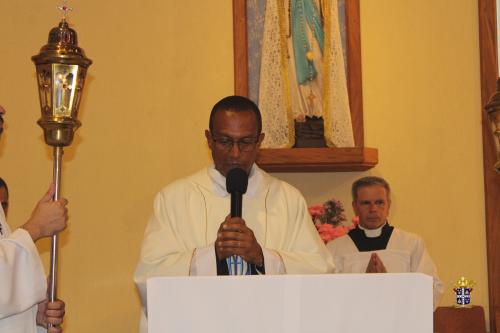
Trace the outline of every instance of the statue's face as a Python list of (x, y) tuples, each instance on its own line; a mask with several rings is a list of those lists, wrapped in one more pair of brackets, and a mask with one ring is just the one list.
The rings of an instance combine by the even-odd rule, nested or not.
[(388, 196), (386, 189), (381, 185), (372, 185), (358, 188), (357, 197), (356, 201), (353, 201), (352, 205), (355, 212), (359, 217), (359, 222), (362, 227), (366, 229), (376, 229), (383, 225), (386, 221), (388, 216), (391, 202)]
[(257, 120), (255, 115), (252, 111), (236, 112), (229, 110), (221, 110), (215, 114), (213, 121), (213, 132), (207, 130), (205, 133), (209, 147), (210, 147), (215, 167), (220, 173), (226, 176), (229, 170), (236, 168), (240, 168), (249, 173), (252, 166), (256, 160), (258, 155), (260, 145), (264, 137), (264, 134), (258, 134)]

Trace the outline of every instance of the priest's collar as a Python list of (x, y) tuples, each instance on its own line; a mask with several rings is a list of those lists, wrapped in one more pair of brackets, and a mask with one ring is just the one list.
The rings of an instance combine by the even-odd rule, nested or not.
[(387, 224), (387, 220), (383, 225), (376, 229), (367, 229), (363, 227), (359, 224), (358, 225), (359, 228), (365, 232), (366, 237), (370, 238), (379, 237), (382, 233), (382, 231), (383, 227)]
[[(229, 194), (226, 190), (226, 178), (216, 169), (214, 165), (211, 165), (208, 169), (209, 176), (213, 182), (213, 189), (216, 194), (222, 196), (229, 196)], [(262, 174), (259, 169), (254, 162), (250, 171), (249, 175), (247, 193), (246, 191), (245, 195), (251, 197), (255, 195), (259, 186), (262, 181)]]
[(355, 228), (349, 231), (348, 235), (351, 239), (357, 248), (359, 252), (375, 251), (387, 249), (386, 248), (394, 228), (386, 222), (383, 226), (377, 229), (370, 230), (363, 228), (359, 225)]

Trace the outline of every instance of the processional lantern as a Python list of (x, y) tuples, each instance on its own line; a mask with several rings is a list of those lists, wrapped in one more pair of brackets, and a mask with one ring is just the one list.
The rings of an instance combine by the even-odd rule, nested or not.
[(496, 149), (497, 157), (497, 161), (495, 165), (495, 169), (500, 173), (500, 77), (497, 81), (497, 88), (495, 94), (491, 98), (487, 105), (485, 107), (486, 112), (487, 110), (488, 115), (491, 125), (493, 133)]
[[(61, 174), (63, 147), (71, 145), (76, 130), (81, 124), (77, 117), (88, 67), (92, 64), (91, 60), (85, 56), (83, 49), (78, 46), (76, 31), (70, 28), (66, 20), (67, 13), (71, 10), (64, 1), (62, 5), (58, 7), (63, 12), (63, 16), (58, 26), (50, 30), (47, 44), (41, 48), (39, 54), (33, 56), (32, 59), (36, 66), (39, 96), (41, 111), (41, 117), (37, 123), (42, 127), (46, 144), (52, 146), (54, 151), (53, 172), (55, 187), (54, 200), (59, 200), (60, 194)], [(51, 245), (50, 279), (49, 286), (49, 297), (51, 302), (56, 299), (58, 242), (57, 235), (53, 235)]]

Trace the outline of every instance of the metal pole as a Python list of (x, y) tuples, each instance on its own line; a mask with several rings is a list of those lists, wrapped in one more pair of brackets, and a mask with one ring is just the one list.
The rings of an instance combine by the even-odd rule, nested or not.
[[(51, 302), (55, 301), (57, 297), (57, 270), (58, 248), (58, 234), (53, 234), (51, 241), (51, 251), (50, 270), (50, 274), (49, 297)], [(61, 172), (62, 167), (62, 163), (63, 147), (54, 147), (53, 153), (54, 157), (53, 166), (53, 177), (55, 185), (55, 192), (53, 200), (56, 201), (60, 199)]]

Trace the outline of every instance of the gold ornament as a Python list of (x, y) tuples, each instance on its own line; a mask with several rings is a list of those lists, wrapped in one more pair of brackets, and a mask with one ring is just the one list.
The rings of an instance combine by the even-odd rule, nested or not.
[(454, 284), (454, 288), (472, 288), (476, 283), (474, 280), (468, 279), (463, 276), (462, 275)]
[(312, 51), (308, 51), (306, 54), (306, 57), (308, 61), (312, 61), (314, 59), (313, 57), (313, 53)]

